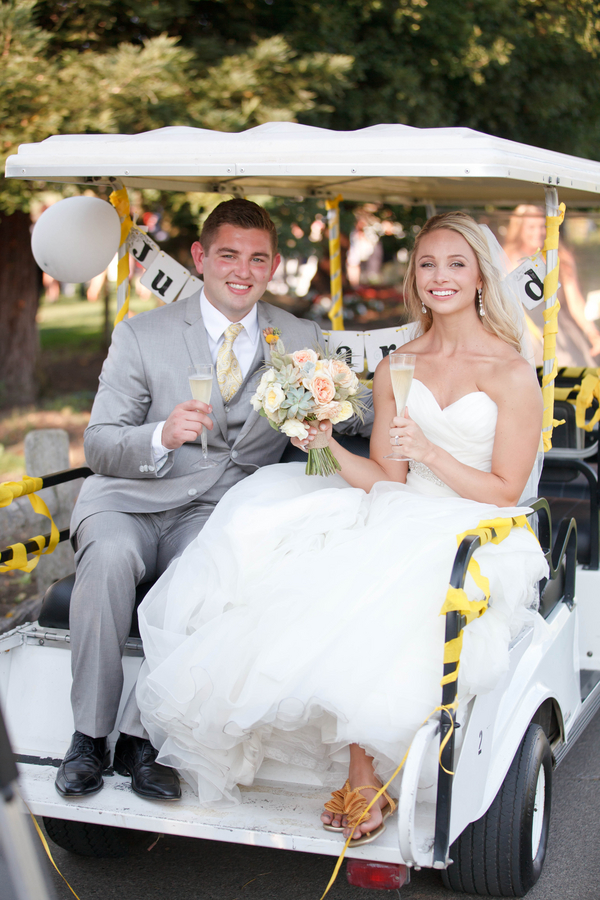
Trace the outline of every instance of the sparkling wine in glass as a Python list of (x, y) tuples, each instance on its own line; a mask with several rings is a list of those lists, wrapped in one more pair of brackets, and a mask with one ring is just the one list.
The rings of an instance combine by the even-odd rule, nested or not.
[[(213, 365), (205, 365), (195, 364), (188, 367), (188, 375), (191, 393), (193, 398), (198, 401), (209, 404), (211, 395), (213, 378)], [(201, 435), (202, 459), (191, 468), (207, 468), (216, 466), (218, 463), (208, 457), (207, 444), (207, 434), (206, 429), (203, 425)]]
[[(394, 351), (389, 356), (389, 362), (392, 387), (396, 404), (397, 416), (404, 417), (407, 400), (413, 378), (417, 355), (404, 353), (400, 351)], [(392, 452), (383, 458), (399, 461), (409, 461), (392, 445)]]

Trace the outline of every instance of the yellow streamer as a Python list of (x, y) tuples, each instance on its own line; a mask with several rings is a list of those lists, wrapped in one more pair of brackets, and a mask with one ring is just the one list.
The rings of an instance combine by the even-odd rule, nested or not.
[[(552, 432), (554, 425), (554, 384), (557, 372), (556, 351), (556, 336), (558, 332), (558, 324), (557, 319), (560, 306), (557, 298), (552, 306), (543, 310), (544, 322), (543, 336), (544, 342), (543, 357), (544, 361), (553, 360), (552, 371), (542, 377), (543, 412), (542, 435), (544, 452), (550, 451), (552, 444)], [(563, 221), (566, 209), (565, 204), (561, 202), (558, 216), (546, 216), (546, 238), (543, 249), (545, 254), (550, 250), (558, 250), (559, 242), (559, 228)], [(544, 301), (548, 302), (558, 291), (559, 261), (556, 266), (546, 273), (544, 280)]]
[(35, 828), (46, 853), (56, 871), (63, 880), (76, 899), (76, 900), (80, 900), (80, 899), (62, 873), (55, 862), (49, 847), (47, 841), (29, 807), (25, 804), (33, 821)]
[(329, 234), (330, 276), (332, 306), (328, 314), (334, 331), (344, 329), (343, 312), (342, 281), (341, 253), (340, 248), (340, 229), (339, 206), (343, 196), (339, 195), (333, 200), (327, 200), (326, 204)]
[[(7, 507), (14, 499), (27, 495), (35, 512), (48, 518), (51, 524), (51, 533), (47, 548), (44, 555), (52, 553), (59, 542), (60, 535), (46, 504), (34, 491), (40, 490), (43, 486), (43, 479), (26, 476), (21, 482), (7, 482), (0, 484), (0, 507)], [(46, 545), (45, 539), (42, 535), (32, 538), (38, 548), (29, 562), (27, 558), (27, 552), (23, 543), (17, 543), (9, 547), (13, 552), (13, 558), (5, 564), (0, 566), (0, 573), (15, 570), (31, 572), (37, 565)]]
[(111, 203), (117, 211), (121, 219), (121, 229), (118, 266), (117, 271), (117, 293), (122, 285), (127, 281), (127, 291), (125, 299), (115, 318), (114, 326), (120, 323), (129, 312), (130, 289), (129, 278), (129, 255), (126, 249), (126, 241), (133, 224), (130, 214), (130, 206), (126, 187), (111, 193), (109, 198)]
[[(440, 611), (440, 615), (444, 615), (448, 612), (457, 611), (463, 616), (467, 624), (484, 614), (488, 607), (490, 596), (489, 580), (481, 574), (478, 562), (472, 557), (466, 569), (484, 595), (484, 600), (469, 600), (464, 589), (449, 587), (445, 601)], [(482, 545), (490, 542), (497, 544), (504, 540), (510, 533), (513, 527), (524, 527), (534, 534), (525, 515), (508, 518), (499, 518), (480, 521), (477, 527), (456, 536), (458, 546), (466, 536), (478, 535)], [(444, 676), (441, 681), (442, 686), (457, 680), (460, 666), (460, 652), (462, 648), (462, 629), (459, 637), (446, 643), (444, 651), (444, 663), (457, 663), (455, 670)]]
[(595, 397), (600, 404), (600, 370), (596, 370), (595, 374), (590, 373), (585, 376), (582, 382), (577, 395), (575, 403), (576, 417), (576, 426), (589, 432), (600, 419), (600, 405), (599, 407), (590, 421), (586, 423), (585, 412), (591, 405)]
[[(387, 789), (402, 769), (410, 752), (412, 742), (400, 763), (390, 778), (378, 791), (364, 810), (346, 841), (334, 868), (331, 878), (320, 900), (324, 900), (336, 879), (348, 848), (352, 840), (355, 830), (365, 819), (366, 815)], [(441, 755), (454, 730), (454, 720), (452, 714), (458, 708), (458, 701), (456, 700), (451, 704), (438, 706), (433, 709), (423, 721), (418, 730), (425, 725), (436, 712), (440, 712), (441, 716), (445, 713), (450, 717), (450, 728), (440, 747), (439, 754), (440, 766), (449, 774), (453, 774), (444, 768), (441, 763)]]

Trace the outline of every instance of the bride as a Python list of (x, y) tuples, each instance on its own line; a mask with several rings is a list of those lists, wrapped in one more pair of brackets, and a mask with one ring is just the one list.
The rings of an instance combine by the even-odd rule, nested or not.
[[(136, 693), (143, 721), (162, 763), (178, 768), (206, 806), (240, 801), (239, 785), (250, 785), (264, 758), (311, 768), (322, 784), (347, 779), (322, 814), (323, 827), (349, 835), (358, 815), (393, 772), (423, 720), (440, 702), (444, 636), (443, 606), (458, 536), (484, 519), (514, 515), (537, 457), (543, 407), (534, 369), (521, 354), (522, 316), (517, 300), (504, 295), (500, 272), (493, 261), (493, 236), (463, 212), (433, 216), (418, 235), (405, 280), (406, 302), (421, 325), (421, 335), (403, 348), (418, 357), (405, 417), (397, 417), (387, 358), (378, 365), (373, 386), (375, 415), (369, 460), (352, 454), (331, 438), (331, 425), (321, 423), (342, 472), (328, 478), (306, 475), (300, 462), (266, 467), (228, 491), (202, 531), (151, 590), (138, 612), (146, 657)], [(465, 628), (459, 683), (460, 696), (492, 689), (508, 666), (508, 644), (525, 623), (535, 623), (536, 583), (548, 572), (540, 547), (531, 533), (516, 527), (500, 545), (480, 547), (476, 555), (482, 572), (490, 579), (492, 602), (485, 614)], [(354, 841), (367, 842), (380, 833), (395, 804), (385, 792), (354, 831)], [(411, 463), (389, 460), (390, 441)], [(295, 443), (305, 449), (317, 430), (311, 427), (309, 438)], [(471, 600), (478, 596), (474, 583), (467, 586)]]

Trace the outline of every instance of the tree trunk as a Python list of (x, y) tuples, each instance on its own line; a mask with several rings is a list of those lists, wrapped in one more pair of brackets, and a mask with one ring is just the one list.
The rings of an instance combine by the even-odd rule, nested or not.
[(37, 396), (36, 367), (39, 346), (36, 319), (40, 290), (39, 270), (32, 256), (30, 241), (31, 220), (29, 214), (18, 211), (9, 216), (0, 211), (0, 407), (15, 406), (34, 402)]

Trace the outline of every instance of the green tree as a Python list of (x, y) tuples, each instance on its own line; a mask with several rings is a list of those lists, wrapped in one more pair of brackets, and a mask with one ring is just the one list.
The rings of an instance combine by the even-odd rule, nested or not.
[[(167, 125), (185, 125), (238, 131), (276, 118), (337, 129), (355, 129), (382, 122), (399, 122), (419, 127), (464, 125), (507, 138), (596, 159), (600, 152), (600, 3), (595, 0), (401, 0), (241, 0), (37, 0), (5, 0), (0, 6), (0, 111), (3, 120), (2, 151), (8, 155), (23, 141), (40, 141), (50, 134), (81, 132), (136, 132)], [(35, 278), (27, 243), (29, 201), (40, 185), (11, 182), (0, 187), (0, 226), (13, 236), (9, 260), (6, 241), (0, 249), (0, 268), (4, 274), (19, 259), (0, 296), (0, 385), (8, 396), (30, 399), (34, 391), (33, 362), (35, 355)], [(183, 238), (197, 211), (190, 202), (158, 197)], [(30, 268), (30, 276), (17, 291), (13, 278)]]
[[(281, 36), (266, 38), (235, 54), (200, 62), (193, 50), (169, 33), (148, 34), (139, 30), (133, 13), (128, 14), (129, 32), (108, 29), (110, 40), (100, 40), (102, 18), (122, 4), (97, 2), (77, 9), (70, 3), (48, 4), (46, 20), (34, 0), (10, 0), (0, 6), (0, 32), (3, 48), (0, 57), (0, 115), (3, 121), (2, 148), (4, 157), (16, 151), (19, 143), (40, 141), (52, 134), (89, 132), (132, 133), (170, 125), (193, 125), (237, 131), (273, 119), (289, 119), (314, 108), (326, 107), (311, 89), (313, 81), (323, 85), (322, 96), (335, 97), (353, 60), (316, 52), (300, 59)], [(35, 323), (39, 289), (37, 274), (29, 248), (29, 208), (40, 184), (4, 180), (0, 192), (0, 233), (10, 233), (11, 241), (0, 245), (0, 266), (5, 288), (0, 295), (0, 403), (28, 402), (35, 398), (35, 366), (37, 343)], [(43, 27), (47, 19), (53, 30)]]

